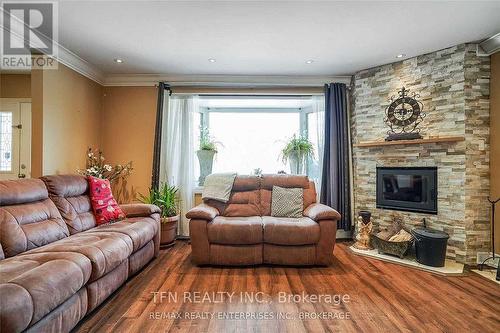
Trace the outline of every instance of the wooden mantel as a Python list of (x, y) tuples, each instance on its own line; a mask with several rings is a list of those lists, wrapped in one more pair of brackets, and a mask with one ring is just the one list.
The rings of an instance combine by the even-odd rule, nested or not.
[(420, 139), (408, 140), (383, 141), (366, 141), (357, 143), (352, 146), (357, 147), (377, 147), (381, 146), (404, 145), (410, 145), (423, 144), (445, 142), (457, 142), (466, 140), (463, 136), (442, 136), (440, 137), (432, 137)]

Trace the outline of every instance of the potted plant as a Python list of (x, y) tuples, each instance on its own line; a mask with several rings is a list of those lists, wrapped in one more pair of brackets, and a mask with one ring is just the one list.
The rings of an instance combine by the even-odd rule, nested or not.
[(285, 144), (284, 148), (281, 151), (281, 159), (284, 164), (289, 162), (291, 171), (291, 174), (305, 174), (305, 166), (308, 160), (314, 158), (314, 149), (313, 145), (306, 136), (302, 135), (298, 136), (294, 134)]
[(209, 132), (209, 129), (206, 127), (201, 127), (200, 130), (199, 149), (196, 153), (199, 161), (200, 167), (200, 176), (198, 182), (201, 187), (204, 183), (206, 176), (212, 173), (213, 165), (213, 161), (215, 156), (217, 152), (217, 144), (221, 143), (214, 141)]
[(138, 200), (144, 203), (157, 205), (161, 210), (161, 228), (160, 245), (165, 246), (170, 246), (174, 244), (177, 233), (178, 222), (180, 218), (179, 211), (179, 207), (178, 188), (167, 183), (163, 183), (158, 189), (150, 188), (148, 195), (139, 194)]

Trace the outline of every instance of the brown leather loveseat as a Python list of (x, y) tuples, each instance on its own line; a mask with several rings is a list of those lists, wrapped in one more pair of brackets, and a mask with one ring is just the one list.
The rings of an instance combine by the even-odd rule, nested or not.
[(78, 175), (62, 175), (31, 179), (0, 182), (0, 332), (19, 332), (25, 330), (35, 332), (68, 332), (86, 315), (99, 305), (131, 276), (136, 273), (159, 253), (159, 208), (153, 205), (133, 204), (121, 206), (127, 218), (117, 223), (97, 226), (91, 208), (86, 178)]
[[(283, 265), (330, 265), (332, 261), (339, 213), (330, 207), (316, 203), (316, 193), (314, 185), (306, 176), (266, 175), (261, 177), (253, 176), (236, 176), (229, 202), (225, 204), (214, 201), (207, 201), (190, 210), (185, 216), (190, 219), (189, 225), (192, 250), (192, 260), (195, 264), (232, 265), (278, 264)], [(271, 217), (272, 186), (303, 189), (303, 217), (299, 218)]]

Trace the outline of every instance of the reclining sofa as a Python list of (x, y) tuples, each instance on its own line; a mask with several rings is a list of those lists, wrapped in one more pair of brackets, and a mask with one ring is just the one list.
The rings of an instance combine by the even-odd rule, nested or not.
[[(198, 265), (247, 265), (268, 264), (291, 265), (331, 265), (333, 258), (333, 251), (336, 237), (337, 223), (341, 215), (330, 207), (316, 203), (316, 193), (314, 183), (305, 176), (275, 175), (259, 176), (236, 176), (229, 201), (224, 204), (218, 201), (208, 200), (190, 210), (185, 216), (190, 219), (189, 224), (192, 252), (192, 262)], [(303, 189), (303, 217), (297, 218), (271, 217), (271, 202), (273, 186)]]
[(131, 276), (136, 273), (159, 253), (159, 208), (153, 205), (133, 204), (120, 206), (128, 218), (119, 222), (97, 226), (90, 203), (88, 182), (85, 177), (76, 175), (61, 175), (32, 179), (0, 182), (0, 332), (69, 332), (84, 316), (92, 311)]

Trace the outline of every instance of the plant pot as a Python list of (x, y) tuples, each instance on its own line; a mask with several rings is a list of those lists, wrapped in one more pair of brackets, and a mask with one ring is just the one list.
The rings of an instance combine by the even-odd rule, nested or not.
[(291, 174), (298, 175), (306, 174), (305, 173), (304, 167), (305, 165), (304, 160), (304, 156), (300, 154), (297, 152), (291, 152), (290, 156), (289, 157), (289, 162)]
[(215, 151), (211, 150), (199, 150), (196, 152), (198, 157), (200, 168), (199, 186), (203, 186), (206, 176), (207, 176), (212, 173), (213, 163), (214, 157), (216, 153)]
[(176, 215), (178, 216), (171, 217), (161, 218), (161, 222), (160, 245), (162, 246), (170, 246), (174, 245), (177, 234), (178, 220), (179, 222), (180, 215)]

